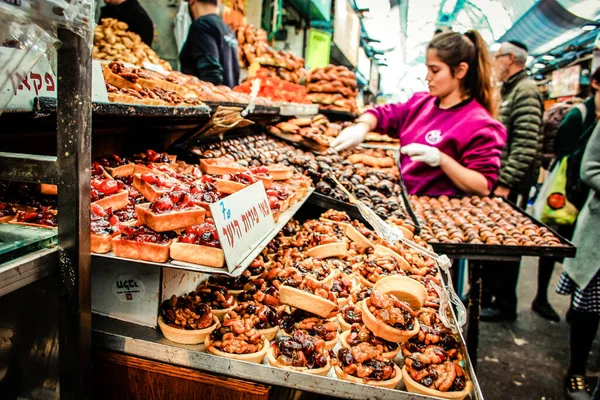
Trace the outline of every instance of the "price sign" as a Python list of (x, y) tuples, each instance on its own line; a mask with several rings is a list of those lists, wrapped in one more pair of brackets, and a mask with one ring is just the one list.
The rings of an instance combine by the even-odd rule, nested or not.
[(312, 28), (309, 31), (308, 43), (306, 53), (306, 64), (309, 69), (313, 69), (321, 67), (326, 67), (330, 61), (330, 57), (332, 34), (316, 29)]
[(210, 205), (211, 211), (217, 230), (220, 242), (225, 255), (228, 271), (232, 272), (252, 251), (274, 227), (274, 222), (266, 193), (262, 181), (260, 181), (219, 201)]

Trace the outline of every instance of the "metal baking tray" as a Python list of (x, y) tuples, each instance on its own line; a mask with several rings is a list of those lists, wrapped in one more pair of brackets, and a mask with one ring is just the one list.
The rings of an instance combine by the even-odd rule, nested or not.
[(534, 218), (525, 211), (518, 207), (512, 202), (503, 199), (506, 203), (510, 205), (517, 211), (530, 219), (535, 224), (540, 227), (545, 227), (555, 235), (564, 246), (560, 247), (542, 246), (518, 246), (477, 244), (463, 243), (428, 243), (433, 247), (436, 252), (448, 255), (463, 257), (465, 258), (481, 256), (485, 257), (488, 256), (510, 257), (537, 256), (561, 258), (565, 257), (570, 258), (575, 257), (576, 253), (576, 247), (569, 241), (560, 235), (554, 230), (548, 226)]
[[(325, 209), (333, 209), (346, 212), (350, 217), (358, 220), (370, 226), (364, 219), (356, 206), (350, 203), (335, 199), (317, 192), (313, 192), (309, 199), (307, 200), (307, 204), (312, 204)], [(405, 195), (401, 195), (405, 205), (405, 210), (407, 213), (407, 217), (411, 219), (415, 228), (415, 234), (419, 235), (421, 227), (408, 200)], [(386, 218), (386, 215), (381, 217)]]

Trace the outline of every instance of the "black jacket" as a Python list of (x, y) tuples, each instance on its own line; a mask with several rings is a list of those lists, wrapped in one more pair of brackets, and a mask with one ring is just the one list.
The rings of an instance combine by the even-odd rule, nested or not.
[(193, 75), (204, 81), (210, 82), (216, 85), (224, 85), (234, 88), (239, 82), (238, 43), (233, 32), (217, 14), (209, 14), (196, 19), (190, 26), (188, 36), (179, 56), (182, 73)]
[(137, 0), (128, 0), (118, 5), (106, 5), (101, 8), (100, 16), (100, 20), (104, 18), (114, 18), (119, 20), (128, 24), (129, 30), (140, 35), (143, 42), (150, 46), (151, 46), (153, 40), (154, 30), (153, 23), (149, 16)]

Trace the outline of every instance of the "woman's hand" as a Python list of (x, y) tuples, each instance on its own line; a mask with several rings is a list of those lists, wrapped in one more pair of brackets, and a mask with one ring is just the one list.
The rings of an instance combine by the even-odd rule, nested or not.
[(402, 147), (401, 148), (400, 152), (409, 156), (412, 161), (425, 163), (433, 167), (438, 167), (440, 163), (441, 154), (438, 148), (417, 143), (413, 143)]
[(349, 127), (344, 129), (330, 145), (337, 151), (341, 151), (351, 147), (353, 147), (363, 142), (367, 134), (370, 130), (370, 126), (366, 122), (361, 121)]

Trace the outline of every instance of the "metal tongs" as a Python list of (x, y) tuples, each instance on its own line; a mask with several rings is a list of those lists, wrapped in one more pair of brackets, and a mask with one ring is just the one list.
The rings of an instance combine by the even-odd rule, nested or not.
[[(338, 186), (348, 197), (351, 203), (355, 204), (363, 218), (371, 225), (377, 234), (391, 245), (397, 242), (400, 242), (422, 254), (433, 259), (441, 270), (445, 272), (447, 283), (441, 280), (443, 288), (433, 284), (440, 298), (440, 319), (444, 325), (455, 332), (460, 331), (466, 322), (466, 308), (457, 294), (453, 286), (450, 271), (452, 264), (449, 258), (445, 255), (440, 255), (407, 239), (399, 228), (391, 226), (383, 220), (373, 211), (356, 198), (338, 181), (334, 175), (330, 173), (330, 177), (335, 181)], [(456, 309), (456, 314), (451, 307), (451, 303)], [(456, 319), (451, 318), (451, 314), (455, 314)]]

